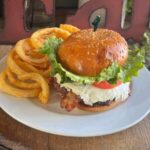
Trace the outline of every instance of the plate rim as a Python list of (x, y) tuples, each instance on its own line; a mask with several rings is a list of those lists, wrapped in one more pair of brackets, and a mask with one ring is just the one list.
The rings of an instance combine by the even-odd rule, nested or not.
[(84, 133), (84, 135), (76, 134), (72, 134), (72, 135), (69, 133), (70, 134), (66, 133), (64, 135), (64, 132), (60, 132), (62, 133), (56, 131), (52, 131), (50, 132), (47, 130), (41, 129), (38, 127), (32, 126), (34, 125), (29, 125), (29, 123), (24, 122), (20, 119), (16, 118), (12, 115), (8, 111), (1, 107), (1, 108), (4, 112), (15, 120), (22, 124), (23, 125), (24, 125), (38, 131), (41, 131), (45, 133), (63, 136), (70, 137), (93, 137), (102, 136), (114, 134), (125, 130), (130, 128), (131, 127), (132, 127), (144, 119), (149, 113), (150, 109), (149, 110), (145, 112), (145, 114), (138, 119), (132, 123), (125, 126), (121, 128), (114, 130), (113, 131), (108, 133), (109, 132), (102, 133), (104, 134), (98, 134), (100, 133), (96, 134), (92, 134), (88, 135), (90, 134), (85, 135)]
[[(112, 130), (111, 132), (108, 131), (104, 133), (101, 134), (101, 133), (94, 134), (90, 133), (82, 135), (77, 132), (77, 134), (64, 133), (62, 130), (62, 132), (58, 131), (54, 131), (54, 130), (49, 131), (48, 129), (43, 129), (41, 126), (41, 128), (35, 125), (32, 125), (34, 124), (26, 121), (27, 120), (23, 121), (22, 119), (18, 118), (15, 117), (13, 113), (12, 115), (11, 111), (10, 113), (8, 109), (6, 110), (4, 107), (0, 106), (0, 107), (7, 115), (11, 117), (15, 120), (24, 125), (36, 130), (51, 134), (59, 135), (63, 136), (72, 137), (86, 137), (101, 136), (113, 134), (124, 130), (129, 128), (133, 126), (142, 120), (148, 115), (150, 111), (150, 106), (149, 108), (143, 115), (136, 120), (131, 123), (119, 128), (119, 129)], [(6, 56), (4, 57), (0, 60), (0, 64), (3, 63), (3, 60), (4, 62), (7, 56)], [(146, 67), (144, 68), (146, 72), (150, 73)]]

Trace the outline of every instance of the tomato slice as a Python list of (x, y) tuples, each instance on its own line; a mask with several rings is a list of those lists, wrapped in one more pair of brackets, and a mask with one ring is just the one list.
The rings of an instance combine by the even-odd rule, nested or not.
[(116, 84), (110, 84), (110, 83), (106, 81), (98, 82), (94, 82), (93, 85), (98, 88), (105, 89), (111, 89), (116, 87), (122, 84), (122, 81), (118, 80)]

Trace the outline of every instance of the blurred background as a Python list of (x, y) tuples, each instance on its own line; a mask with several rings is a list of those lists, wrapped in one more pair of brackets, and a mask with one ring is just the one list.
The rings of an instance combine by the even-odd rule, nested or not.
[[(25, 10), (25, 15), (26, 13), (25, 20), (26, 24), (28, 29), (37, 28), (47, 26), (56, 26), (60, 24), (61, 23), (65, 22), (67, 16), (70, 15), (74, 15), (77, 9), (83, 5), (85, 3), (91, 0), (69, 0), (69, 3), (68, 0), (55, 0), (55, 8), (56, 6), (55, 18), (52, 16), (47, 16), (44, 11), (44, 7), (41, 1), (33, 0), (25, 0), (25, 6), (24, 4)], [(133, 0), (124, 0), (124, 7), (123, 12), (122, 27), (123, 27), (127, 28), (130, 23), (130, 17), (132, 12), (132, 8)], [(100, 14), (102, 17), (101, 25), (102, 27), (105, 21), (106, 10), (104, 9), (99, 9), (92, 13), (90, 21), (91, 20), (98, 14)], [(0, 0), (0, 28), (2, 28), (4, 24), (3, 5), (4, 0)], [(124, 19), (125, 17), (125, 21)]]
[[(49, 16), (46, 15), (44, 10), (44, 6), (40, 0), (26, 0), (24, 1), (25, 19), (24, 19), (27, 29), (31, 30), (35, 30), (38, 28), (40, 28), (48, 26), (57, 26), (61, 23), (63, 23), (65, 22), (68, 15), (73, 15), (76, 13), (77, 9), (83, 6), (85, 2), (91, 1), (89, 0), (55, 0), (55, 6), (56, 10), (55, 11), (55, 15)], [(132, 41), (128, 41), (130, 45), (131, 49), (137, 47), (144, 49), (145, 49), (146, 61), (147, 67), (150, 68), (150, 30), (148, 29), (144, 34), (142, 39), (141, 42), (142, 43), (135, 43)], [(124, 29), (128, 28), (130, 26), (131, 22), (132, 11), (132, 7), (134, 0), (124, 0), (122, 12), (122, 16), (121, 27)], [(92, 22), (96, 15), (100, 15), (102, 18), (100, 27), (102, 27), (105, 23), (106, 10), (103, 8), (102, 8), (95, 11), (91, 14), (90, 19), (89, 21)], [(2, 30), (4, 26), (4, 12), (3, 14), (4, 6), (4, 0), (0, 0), (0, 30)], [(150, 29), (150, 24), (149, 22), (148, 24), (148, 25)], [(150, 23), (150, 18), (149, 16), (149, 21)]]
[[(55, 14), (55, 18), (52, 16), (48, 16), (45, 14), (44, 7), (41, 1), (33, 0), (25, 0), (25, 6), (24, 4), (25, 10), (25, 20), (26, 24), (29, 29), (34, 28), (40, 27), (49, 26), (57, 25), (63, 22), (65, 22), (65, 19), (67, 15), (73, 15), (76, 11), (78, 7), (78, 0), (69, 0), (69, 2), (68, 4), (68, 0), (55, 0), (55, 4), (56, 10), (57, 10)], [(2, 28), (4, 24), (4, 20), (3, 9), (4, 5), (3, 4), (4, 0), (0, 0), (0, 28)]]

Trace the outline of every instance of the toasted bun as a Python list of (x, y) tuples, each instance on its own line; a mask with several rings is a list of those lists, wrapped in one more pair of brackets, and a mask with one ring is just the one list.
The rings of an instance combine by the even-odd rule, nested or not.
[(101, 72), (103, 69), (111, 65), (114, 61), (120, 64), (120, 65), (124, 65), (127, 59), (128, 53), (128, 47), (126, 42), (122, 36), (118, 33), (115, 32), (111, 30), (103, 29), (98, 29), (95, 33), (92, 29), (88, 29), (86, 30), (82, 30), (78, 32), (73, 34), (62, 44), (61, 45), (58, 51), (58, 58), (60, 62), (63, 66), (64, 67), (70, 71), (71, 71), (76, 74), (86, 76), (94, 76)]
[(90, 106), (83, 104), (79, 103), (78, 106), (78, 108), (85, 111), (96, 112), (100, 112), (109, 110), (115, 107), (125, 101), (115, 101), (110, 104), (105, 106)]

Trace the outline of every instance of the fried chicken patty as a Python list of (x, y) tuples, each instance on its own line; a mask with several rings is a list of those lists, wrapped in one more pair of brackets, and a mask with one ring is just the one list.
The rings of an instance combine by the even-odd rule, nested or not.
[(111, 65), (114, 61), (121, 65), (124, 65), (127, 59), (128, 55), (128, 47), (126, 42), (122, 36), (118, 33), (114, 31), (105, 29), (99, 29), (95, 32), (91, 29), (85, 29), (87, 30), (82, 30), (78, 32), (73, 34), (63, 43), (61, 45), (58, 51), (58, 58), (61, 64), (68, 70), (76, 74), (84, 76), (95, 76), (101, 72), (104, 68), (106, 68)]

